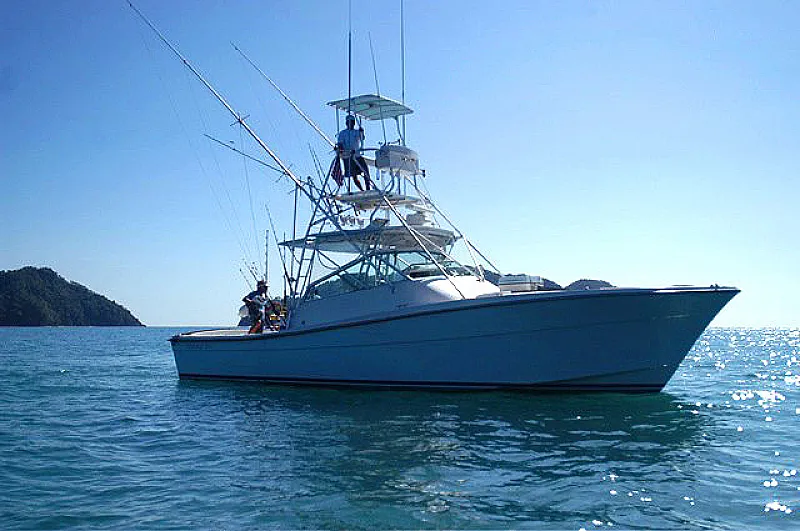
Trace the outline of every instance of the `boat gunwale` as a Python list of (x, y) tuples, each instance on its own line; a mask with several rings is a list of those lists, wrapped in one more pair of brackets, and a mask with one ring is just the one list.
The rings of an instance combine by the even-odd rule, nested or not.
[[(708, 287), (684, 286), (676, 286), (661, 288), (603, 288), (595, 290), (549, 291), (514, 293), (499, 295), (495, 297), (484, 297), (473, 299), (448, 301), (410, 308), (405, 308), (374, 317), (350, 321), (333, 322), (296, 330), (284, 330), (277, 332), (259, 334), (223, 335), (192, 335), (204, 332), (211, 332), (224, 329), (206, 329), (177, 334), (169, 339), (170, 343), (191, 342), (219, 342), (267, 340), (327, 331), (333, 329), (348, 328), (389, 321), (496, 306), (511, 306), (525, 303), (576, 299), (581, 298), (650, 295), (654, 294), (667, 296), (690, 293), (731, 293), (731, 299), (742, 291), (735, 287), (713, 285)], [(230, 328), (223, 330), (234, 330)]]

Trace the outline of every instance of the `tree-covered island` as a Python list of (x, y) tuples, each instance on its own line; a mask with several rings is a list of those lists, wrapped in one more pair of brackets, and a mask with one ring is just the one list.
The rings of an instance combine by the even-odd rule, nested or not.
[(0, 271), (0, 326), (143, 326), (141, 322), (122, 306), (92, 291), (80, 284), (66, 280), (50, 268), (25, 267), (18, 270)]

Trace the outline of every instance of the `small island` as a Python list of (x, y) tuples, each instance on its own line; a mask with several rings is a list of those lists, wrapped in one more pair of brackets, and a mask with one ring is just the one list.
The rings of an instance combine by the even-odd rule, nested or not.
[(92, 291), (80, 284), (66, 280), (50, 268), (28, 267), (10, 271), (0, 271), (0, 326), (143, 326), (143, 324), (124, 307)]
[(615, 287), (610, 283), (606, 281), (601, 280), (587, 279), (580, 279), (568, 285), (565, 289), (568, 290), (595, 290), (600, 289), (611, 288)]

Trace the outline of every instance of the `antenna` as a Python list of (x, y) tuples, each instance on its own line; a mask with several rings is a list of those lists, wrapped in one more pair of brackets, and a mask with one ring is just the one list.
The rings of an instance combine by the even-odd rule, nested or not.
[(265, 270), (264, 279), (269, 287), (269, 230), (266, 230), (265, 243)]
[(352, 75), (352, 0), (348, 0), (348, 115), (350, 115), (352, 102), (351, 99)]
[[(401, 22), (400, 20), (401, 40), (401, 103), (405, 106), (405, 57), (404, 34), (404, 1), (400, 0), (400, 14)], [(402, 142), (405, 147), (406, 144), (405, 138), (406, 136), (406, 122), (405, 115), (401, 116), (402, 124)]]

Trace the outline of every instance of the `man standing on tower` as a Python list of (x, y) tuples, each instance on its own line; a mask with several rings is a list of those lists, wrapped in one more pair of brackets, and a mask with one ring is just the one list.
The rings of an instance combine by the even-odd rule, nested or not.
[[(338, 133), (337, 140), (336, 149), (344, 165), (344, 173), (346, 177), (352, 177), (359, 190), (369, 190), (371, 187), (371, 182), (367, 165), (365, 160), (361, 154), (362, 145), (365, 135), (363, 128), (360, 126), (356, 131), (355, 126), (355, 117), (349, 114), (346, 118), (346, 128)], [(364, 173), (365, 184), (366, 188), (363, 188), (357, 176)]]

